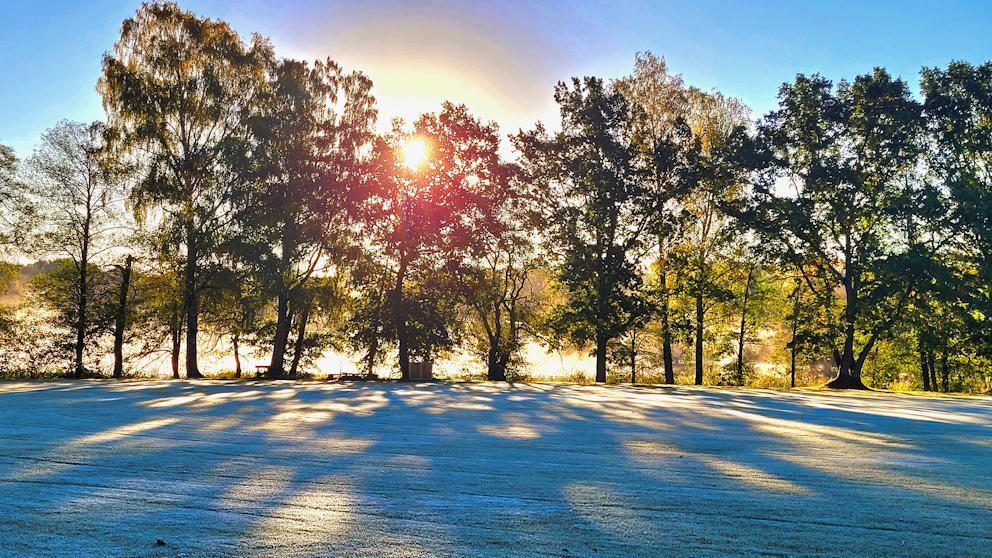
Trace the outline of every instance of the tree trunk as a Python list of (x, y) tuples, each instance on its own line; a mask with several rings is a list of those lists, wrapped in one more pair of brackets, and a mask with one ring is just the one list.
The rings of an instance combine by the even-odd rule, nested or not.
[(378, 335), (373, 335), (370, 344), (368, 352), (368, 364), (366, 376), (371, 377), (374, 372), (375, 363), (378, 355), (378, 347), (379, 339)]
[(84, 370), (83, 361), (87, 311), (88, 276), (89, 222), (88, 217), (84, 223), (82, 250), (79, 266), (79, 278), (77, 308), (76, 339), (75, 348), (74, 370), (73, 374), (76, 379), (82, 378)]
[(311, 303), (305, 302), (302, 307), (298, 326), (299, 328), (297, 338), (294, 347), (294, 354), (289, 373), (289, 376), (295, 378), (297, 375), (299, 365), (303, 353), (305, 340), (306, 328), (308, 322)]
[(738, 342), (737, 375), (737, 379), (740, 385), (744, 385), (743, 353), (746, 323), (746, 314), (749, 297), (749, 292), (754, 273), (754, 266), (749, 267), (749, 273), (746, 282), (744, 296), (742, 303), (741, 314), (741, 321)]
[(796, 362), (797, 352), (796, 341), (799, 319), (799, 305), (802, 293), (802, 283), (796, 278), (795, 292), (796, 296), (793, 308), (793, 318), (791, 326), (792, 332), (792, 338), (789, 344), (790, 350), (790, 365), (791, 387), (796, 388)]
[(239, 346), (239, 335), (233, 335), (232, 338), (233, 350), (235, 361), (235, 378), (241, 378), (242, 374), (242, 370), (240, 361)]
[(596, 363), (595, 382), (600, 383), (606, 383), (606, 366), (608, 338), (602, 334), (597, 335), (596, 356)]
[(498, 352), (496, 346), (491, 342), (487, 358), (487, 379), (491, 381), (505, 381), (505, 371), (500, 370)]
[(793, 346), (790, 350), (790, 367), (791, 385), (792, 389), (796, 387), (796, 348)]
[(487, 377), (490, 381), (506, 381), (506, 364), (502, 349), (502, 336), (503, 332), (502, 323), (502, 314), (499, 302), (493, 303), (494, 315), (493, 331), (489, 335), (489, 351)]
[(265, 376), (271, 378), (275, 378), (283, 376), (285, 367), (285, 356), (290, 327), (289, 294), (285, 286), (281, 286), (277, 300), (277, 322), (272, 355), (269, 367), (266, 372)]
[(490, 350), (487, 360), (487, 379), (491, 381), (506, 381), (507, 360), (502, 353), (497, 347), (493, 346)]
[(172, 370), (174, 379), (179, 379), (179, 364), (181, 348), (181, 337), (182, 329), (180, 317), (180, 311), (178, 303), (173, 304), (172, 320), (170, 324), (170, 333), (172, 342), (171, 355)]
[(942, 391), (946, 393), (950, 391), (949, 381), (948, 350), (945, 343), (945, 345), (941, 354), (941, 383)]
[(672, 347), (672, 334), (669, 320), (670, 306), (670, 294), (667, 285), (667, 264), (662, 262), (660, 271), (659, 280), (662, 289), (661, 312), (661, 324), (663, 351), (664, 372), (665, 376), (664, 382), (667, 384), (675, 384), (674, 373)]
[(857, 316), (858, 302), (857, 292), (853, 285), (853, 279), (848, 279), (845, 283), (846, 296), (845, 319), (845, 338), (843, 350), (840, 357), (838, 377), (828, 383), (826, 387), (836, 389), (857, 389), (864, 390), (868, 389), (861, 381), (861, 367), (856, 363), (854, 353), (855, 325)]
[(401, 375), (401, 380), (410, 380), (410, 369), (408, 337), (403, 289), (403, 285), (407, 268), (406, 256), (402, 254), (393, 294), (394, 302), (394, 316), (397, 335), (398, 347), (398, 356)]
[[(664, 384), (675, 384), (674, 373), (674, 368), (672, 346), (672, 336), (666, 308), (662, 318), (662, 333), (663, 351), (664, 373)], [(667, 300), (663, 303), (667, 308)]]
[(930, 380), (931, 390), (934, 392), (940, 391), (939, 390), (937, 379), (935, 361), (934, 354), (932, 350), (927, 351), (927, 357), (928, 367), (930, 375)]
[(127, 295), (129, 290), (132, 264), (133, 259), (130, 255), (126, 257), (125, 265), (122, 269), (119, 298), (119, 302), (115, 318), (114, 355), (114, 368), (113, 377), (118, 379), (122, 377), (123, 373), (123, 348), (124, 334), (126, 325)]
[(285, 376), (285, 355), (291, 330), (291, 321), (292, 315), (289, 304), (290, 294), (290, 289), (286, 282), (286, 277), (291, 265), (290, 259), (295, 250), (295, 243), (292, 236), (293, 232), (290, 225), (291, 220), (288, 214), (282, 213), (281, 256), (278, 283), (279, 290), (277, 298), (277, 321), (271, 361), (265, 377), (276, 378)]
[(631, 331), (631, 355), (630, 359), (631, 379), (632, 384), (636, 383), (636, 328)]
[(186, 378), (193, 379), (203, 377), (198, 368), (197, 351), (198, 317), (199, 305), (199, 293), (197, 285), (198, 274), (197, 270), (198, 250), (198, 240), (195, 228), (191, 222), (187, 229), (187, 260), (185, 281), (186, 337)]
[(696, 295), (695, 350), (695, 385), (703, 385), (703, 336), (704, 330), (703, 325), (704, 315), (703, 296), (700, 288)]
[(918, 349), (920, 360), (921, 377), (924, 391), (931, 391), (930, 382), (930, 376), (926, 354), (926, 352), (922, 338), (922, 335), (918, 339)]
[(490, 349), (487, 361), (487, 379), (491, 381), (506, 381), (507, 361), (498, 349), (494, 347)]

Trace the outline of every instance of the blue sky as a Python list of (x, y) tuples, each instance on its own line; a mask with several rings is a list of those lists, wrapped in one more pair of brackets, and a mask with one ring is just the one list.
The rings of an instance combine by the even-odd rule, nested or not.
[[(992, 58), (992, 2), (858, 1), (628, 1), (604, 2), (405, 0), (359, 1), (290, 0), (279, 2), (256, 0), (188, 0), (179, 5), (202, 16), (223, 19), (246, 38), (254, 31), (271, 38), (279, 55), (304, 59), (331, 58), (348, 68), (363, 71), (372, 77), (383, 120), (397, 115), (410, 120), (422, 112), (437, 110), (444, 99), (465, 103), (480, 117), (498, 122), (505, 133), (531, 127), (536, 120), (554, 121), (557, 113), (551, 94), (556, 81), (586, 74), (614, 79), (630, 72), (636, 52), (647, 51), (666, 57), (671, 72), (682, 73), (688, 84), (741, 98), (760, 115), (775, 107), (778, 87), (799, 73), (819, 72), (830, 79), (850, 79), (879, 65), (906, 79), (915, 90), (921, 66), (944, 66), (953, 59), (980, 63)], [(134, 14), (139, 1), (4, 0), (0, 25), (0, 142), (12, 146), (20, 157), (28, 156), (43, 131), (65, 118), (86, 121), (103, 118), (100, 100), (94, 88), (101, 71), (101, 56), (116, 42), (122, 20)]]

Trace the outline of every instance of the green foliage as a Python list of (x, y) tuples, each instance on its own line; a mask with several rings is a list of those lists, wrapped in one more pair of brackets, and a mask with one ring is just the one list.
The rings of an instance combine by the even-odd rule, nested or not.
[(391, 294), (393, 287), (393, 277), (390, 269), (373, 261), (369, 258), (361, 258), (352, 269), (351, 284), (355, 291), (346, 308), (350, 313), (342, 329), (346, 348), (358, 354), (359, 358), (358, 362), (367, 376), (373, 374), (377, 368), (384, 364), (387, 356), (387, 351), (394, 347), (395, 331), (393, 321), (394, 313), (390, 306)]
[[(99, 122), (89, 125), (64, 121), (43, 134), (41, 145), (27, 162), (32, 171), (27, 186), (38, 220), (38, 225), (32, 234), (28, 252), (37, 257), (66, 257), (72, 260), (77, 274), (72, 287), (75, 322), (71, 326), (76, 333), (72, 345), (75, 349), (74, 369), (77, 378), (83, 375), (84, 348), (88, 343), (87, 336), (91, 334), (90, 307), (104, 294), (91, 292), (89, 275), (100, 270), (95, 265), (98, 255), (115, 246), (115, 232), (122, 228), (123, 199), (126, 193), (126, 184), (131, 170), (105, 140), (106, 128)], [(60, 313), (64, 314), (66, 301), (58, 304)]]
[(184, 309), (186, 324), (186, 376), (198, 378), (197, 341), (200, 290), (204, 281), (200, 267), (215, 260), (232, 208), (234, 162), (247, 150), (248, 136), (244, 120), (263, 83), (273, 55), (271, 45), (256, 34), (249, 46), (224, 22), (200, 18), (170, 2), (143, 3), (134, 17), (123, 22), (121, 38), (103, 59), (103, 75), (98, 84), (116, 141), (144, 159), (143, 173), (130, 198), (141, 221), (151, 215), (160, 217), (158, 226), (171, 234), (172, 241), (184, 248), (183, 253)]
[(12, 149), (0, 143), (0, 254), (8, 257), (20, 252), (19, 248), (25, 245), (27, 236), (33, 228), (37, 219), (35, 214), (34, 207), (30, 202), (26, 194), (26, 187), (18, 172), (18, 161)]
[[(366, 257), (376, 260), (389, 275), (390, 287), (385, 304), (366, 308), (362, 320), (373, 320), (374, 308), (389, 307), (390, 325), (379, 332), (366, 329), (362, 336), (367, 342), (384, 336), (397, 341), (401, 377), (409, 378), (409, 358), (431, 358), (455, 345), (458, 337), (457, 288), (456, 276), (463, 263), (479, 254), (483, 232), (494, 228), (495, 215), (493, 209), (506, 194), (509, 170), (500, 158), (498, 129), (493, 123), (485, 124), (469, 113), (466, 107), (445, 103), (438, 114), (424, 114), (413, 123), (413, 132), (404, 132), (400, 121), (393, 132), (376, 143), (366, 176), (371, 195), (362, 208), (364, 233), (370, 241)], [(424, 162), (415, 168), (404, 167), (400, 152), (408, 141), (420, 141), (430, 153)], [(377, 296), (379, 281), (369, 283)]]
[(780, 109), (768, 115), (760, 127), (760, 146), (753, 163), (757, 169), (777, 169), (772, 174), (792, 181), (796, 195), (780, 193), (771, 181), (757, 182), (748, 208), (736, 215), (761, 235), (763, 241), (778, 251), (781, 262), (801, 270), (804, 276), (817, 278), (807, 284), (823, 294), (843, 289), (842, 327), (833, 352), (840, 374), (836, 385), (849, 388), (861, 385), (860, 372), (875, 343), (892, 331), (924, 270), (929, 248), (911, 235), (906, 226), (906, 198), (914, 194), (907, 180), (918, 161), (923, 108), (911, 98), (905, 81), (894, 80), (879, 68), (873, 74), (857, 77), (853, 83), (841, 82), (835, 92), (830, 82), (818, 76), (797, 76), (795, 83), (782, 86)]
[(529, 184), (516, 172), (513, 179), (508, 181), (504, 193), (491, 207), (493, 218), (491, 225), (480, 231), (480, 248), (472, 259), (457, 270), (459, 290), (467, 311), (463, 312), (468, 349), (485, 363), (489, 380), (518, 381), (525, 377), (525, 362), (522, 356), (524, 340), (533, 338), (546, 305), (541, 272), (544, 262), (534, 238), (543, 229), (536, 215), (536, 206), (528, 191)]
[[(952, 62), (946, 70), (936, 68), (924, 69), (921, 86), (926, 99), (925, 108), (937, 148), (931, 153), (930, 164), (946, 186), (953, 218), (949, 223), (960, 237), (957, 266), (955, 296), (964, 303), (965, 311), (957, 313), (965, 328), (965, 335), (984, 358), (992, 356), (992, 228), (992, 176), (989, 171), (992, 160), (992, 61), (976, 67), (964, 62)], [(953, 298), (937, 295), (941, 299), (952, 303)]]
[(643, 247), (653, 198), (645, 186), (638, 160), (641, 153), (633, 141), (635, 130), (629, 104), (623, 95), (594, 77), (581, 81), (575, 78), (570, 88), (565, 82), (557, 85), (555, 98), (561, 108), (562, 132), (550, 137), (542, 127), (514, 138), (528, 176), (541, 190), (551, 228), (548, 247), (556, 266), (556, 280), (566, 291), (566, 302), (552, 313), (548, 325), (557, 337), (577, 346), (594, 345), (597, 362), (596, 381), (605, 382), (608, 343), (628, 331), (651, 309), (641, 294), (642, 282), (635, 257)]
[[(368, 194), (357, 172), (365, 148), (369, 147), (376, 115), (370, 80), (359, 73), (345, 74), (333, 61), (311, 65), (292, 60), (270, 61), (269, 80), (256, 96), (247, 121), (252, 140), (251, 152), (239, 163), (244, 180), (236, 190), (237, 205), (236, 234), (231, 235), (231, 250), (278, 299), (269, 374), (276, 377), (285, 374), (284, 355), (290, 344), (291, 306), (295, 306), (297, 319), (305, 314), (299, 310), (312, 279), (353, 258), (355, 209)], [(317, 337), (306, 336), (316, 348)]]
[[(78, 343), (76, 329), (79, 323), (79, 274), (78, 263), (65, 259), (54, 262), (54, 267), (49, 271), (36, 275), (30, 279), (29, 284), (42, 308), (49, 312), (50, 322), (45, 328), (52, 341), (53, 358), (71, 362)], [(81, 321), (86, 327), (82, 337), (84, 345), (82, 353), (93, 363), (97, 362), (107, 351), (107, 342), (112, 331), (115, 313), (114, 298), (116, 283), (113, 274), (102, 272), (97, 266), (90, 264), (87, 276), (87, 287), (90, 303), (85, 307), (86, 319)], [(87, 368), (98, 371), (97, 364), (92, 364)]]

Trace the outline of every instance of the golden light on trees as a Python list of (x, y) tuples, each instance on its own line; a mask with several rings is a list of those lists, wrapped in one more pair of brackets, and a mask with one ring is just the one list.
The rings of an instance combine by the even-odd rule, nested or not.
[(402, 164), (411, 170), (419, 168), (426, 161), (429, 151), (428, 147), (423, 140), (414, 138), (406, 141), (401, 145)]

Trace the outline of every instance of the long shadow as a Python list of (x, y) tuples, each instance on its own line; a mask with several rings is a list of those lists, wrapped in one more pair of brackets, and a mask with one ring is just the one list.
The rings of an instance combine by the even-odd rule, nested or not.
[[(926, 400), (915, 409), (898, 409), (901, 400), (875, 401), (883, 414), (872, 414), (844, 397), (747, 391), (470, 384), (238, 384), (215, 382), (162, 382), (145, 384), (70, 384), (60, 388), (2, 394), (0, 502), (11, 518), (0, 523), (0, 541), (12, 541), (12, 552), (61, 555), (98, 554), (109, 546), (125, 555), (186, 555), (622, 556), (762, 554), (934, 556), (943, 545), (958, 556), (987, 556), (990, 495), (988, 456), (989, 408), (973, 400), (959, 409)], [(50, 529), (52, 538), (33, 536)]]

